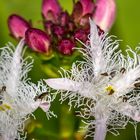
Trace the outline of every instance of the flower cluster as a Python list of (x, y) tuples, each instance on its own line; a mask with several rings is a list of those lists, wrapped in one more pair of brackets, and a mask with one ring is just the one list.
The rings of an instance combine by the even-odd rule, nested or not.
[(15, 50), (13, 44), (8, 44), (7, 46), (0, 49), (1, 53), (0, 54), (0, 139), (3, 140), (10, 140), (21, 139), (21, 135), (24, 135), (24, 123), (30, 116), (39, 106), (44, 111), (47, 113), (51, 112), (49, 111), (50, 103), (52, 100), (51, 96), (47, 93), (47, 89), (43, 82), (44, 81), (39, 81), (37, 85), (31, 82), (29, 77), (27, 79), (27, 75), (30, 70), (31, 70), (33, 61), (30, 57), (26, 57), (24, 60), (22, 57), (22, 51), (24, 43), (24, 40), (21, 40)]
[(107, 131), (111, 132), (117, 135), (118, 133), (117, 129), (124, 129), (128, 122), (132, 122), (132, 120), (136, 123), (140, 121), (140, 96), (139, 92), (140, 88), (140, 55), (138, 54), (140, 47), (137, 47), (135, 53), (129, 46), (126, 52), (126, 56), (123, 55), (119, 49), (119, 40), (114, 40), (114, 36), (109, 36), (105, 33), (98, 36), (98, 29), (94, 22), (90, 19), (90, 30), (89, 45), (87, 45), (83, 48), (78, 49), (83, 53), (84, 61), (79, 61), (73, 64), (71, 70), (67, 71), (66, 69), (62, 74), (63, 78), (46, 79), (46, 82), (50, 87), (58, 91), (61, 95), (61, 102), (69, 98), (69, 105), (72, 106), (74, 102), (76, 106), (81, 107), (81, 112), (80, 110), (79, 115), (83, 117), (88, 120), (87, 121), (89, 131), (89, 135), (94, 135), (94, 140), (104, 140), (106, 135)]
[(35, 51), (38, 52), (42, 53), (47, 54), (53, 49), (65, 55), (70, 55), (73, 53), (73, 49), (76, 45), (76, 39), (78, 39), (85, 43), (87, 41), (87, 37), (89, 33), (89, 18), (94, 19), (96, 24), (97, 24), (100, 29), (100, 33), (104, 31), (109, 30), (113, 23), (115, 18), (116, 7), (115, 2), (114, 0), (97, 0), (95, 4), (92, 0), (79, 0), (75, 3), (74, 1), (74, 4), (72, 12), (70, 15), (67, 11), (64, 11), (57, 0), (43, 0), (42, 3), (42, 15), (43, 19), (44, 31), (32, 27), (32, 25), (24, 19), (18, 15), (14, 14), (11, 15), (8, 20), (8, 24), (11, 35), (17, 39), (25, 37), (27, 45)]

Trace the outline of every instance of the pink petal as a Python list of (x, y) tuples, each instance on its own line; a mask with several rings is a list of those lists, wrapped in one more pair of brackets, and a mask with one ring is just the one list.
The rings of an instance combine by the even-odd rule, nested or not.
[(46, 102), (44, 102), (40, 104), (39, 107), (45, 112), (47, 112), (48, 111), (50, 107), (50, 103)]
[(93, 18), (95, 22), (102, 30), (106, 31), (110, 29), (115, 19), (116, 11), (116, 7), (115, 0), (97, 0), (96, 5), (96, 10), (94, 15)]

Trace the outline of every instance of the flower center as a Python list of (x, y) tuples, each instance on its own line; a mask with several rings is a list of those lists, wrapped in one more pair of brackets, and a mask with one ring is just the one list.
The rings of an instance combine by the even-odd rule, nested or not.
[(11, 110), (11, 106), (7, 104), (3, 104), (1, 105), (0, 106), (0, 111), (2, 111)]
[(112, 95), (115, 91), (114, 87), (110, 85), (105, 88), (105, 89), (108, 93), (108, 95)]
[(6, 93), (6, 86), (2, 86), (2, 88), (0, 90), (0, 111), (2, 111), (11, 110), (11, 106), (9, 104), (5, 103), (3, 103), (3, 95), (5, 91)]

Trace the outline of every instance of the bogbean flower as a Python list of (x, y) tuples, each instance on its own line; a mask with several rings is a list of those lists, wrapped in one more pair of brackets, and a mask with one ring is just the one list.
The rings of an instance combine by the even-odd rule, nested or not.
[(69, 105), (72, 106), (72, 105), (76, 106), (81, 107), (81, 111), (79, 113), (87, 122), (89, 132), (90, 133), (86, 135), (94, 135), (94, 140), (104, 140), (106, 135), (107, 131), (111, 132), (116, 135), (120, 133), (118, 133), (117, 129), (124, 129), (128, 122), (132, 123), (132, 119), (136, 123), (140, 121), (140, 92), (139, 94), (140, 86), (140, 55), (138, 54), (140, 47), (137, 48), (135, 53), (129, 46), (126, 52), (126, 56), (123, 55), (119, 49), (119, 40), (113, 40), (113, 36), (109, 36), (105, 33), (99, 36), (97, 27), (91, 19), (90, 24), (90, 37), (89, 39), (90, 45), (85, 45), (85, 48), (81, 48), (80, 51), (83, 53), (84, 61), (79, 61), (73, 64), (71, 70), (69, 71), (64, 70), (64, 73), (62, 73), (62, 78), (47, 79), (46, 82), (50, 87), (56, 90), (61, 94), (61, 102), (69, 98)]
[(7, 46), (0, 49), (1, 50), (0, 57), (0, 139), (3, 140), (7, 140), (24, 139), (25, 137), (22, 138), (21, 135), (24, 135), (24, 123), (32, 114), (38, 107), (43, 108), (41, 109), (47, 113), (51, 112), (49, 110), (51, 100), (52, 100), (50, 95), (47, 92), (46, 86), (44, 85), (43, 81), (39, 81), (37, 85), (31, 82), (30, 78), (27, 78), (27, 73), (31, 70), (33, 61), (30, 57), (28, 57), (24, 59), (20, 56), (22, 56), (22, 51), (24, 43), (24, 40), (21, 40), (16, 49), (11, 49), (15, 47), (11, 44), (8, 44)]

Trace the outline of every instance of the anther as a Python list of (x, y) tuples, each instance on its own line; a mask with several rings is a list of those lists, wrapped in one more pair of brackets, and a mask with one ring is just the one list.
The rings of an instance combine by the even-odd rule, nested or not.
[(6, 91), (6, 86), (2, 86), (2, 91)]
[(120, 73), (124, 74), (126, 71), (126, 69), (125, 68), (121, 68), (120, 71)]
[[(3, 103), (3, 101), (0, 101), (0, 105), (4, 104)], [(1, 99), (1, 98), (0, 97), (0, 99)]]
[(140, 81), (140, 77), (135, 80), (136, 81)]
[(127, 102), (128, 98), (127, 97), (123, 97), (123, 102)]
[(136, 83), (133, 85), (136, 87), (140, 87), (140, 82)]
[(112, 88), (109, 93), (107, 94), (110, 95), (111, 95), (115, 92)]
[(113, 87), (111, 85), (105, 88), (108, 93), (108, 95), (112, 95), (115, 91)]
[(5, 90), (6, 92), (6, 86), (2, 86), (1, 90), (0, 88), (0, 93), (4, 92)]
[(101, 73), (102, 76), (108, 76), (108, 73), (106, 71), (105, 73)]
[(116, 72), (117, 71), (112, 71), (110, 74), (111, 77), (113, 78), (115, 76)]

